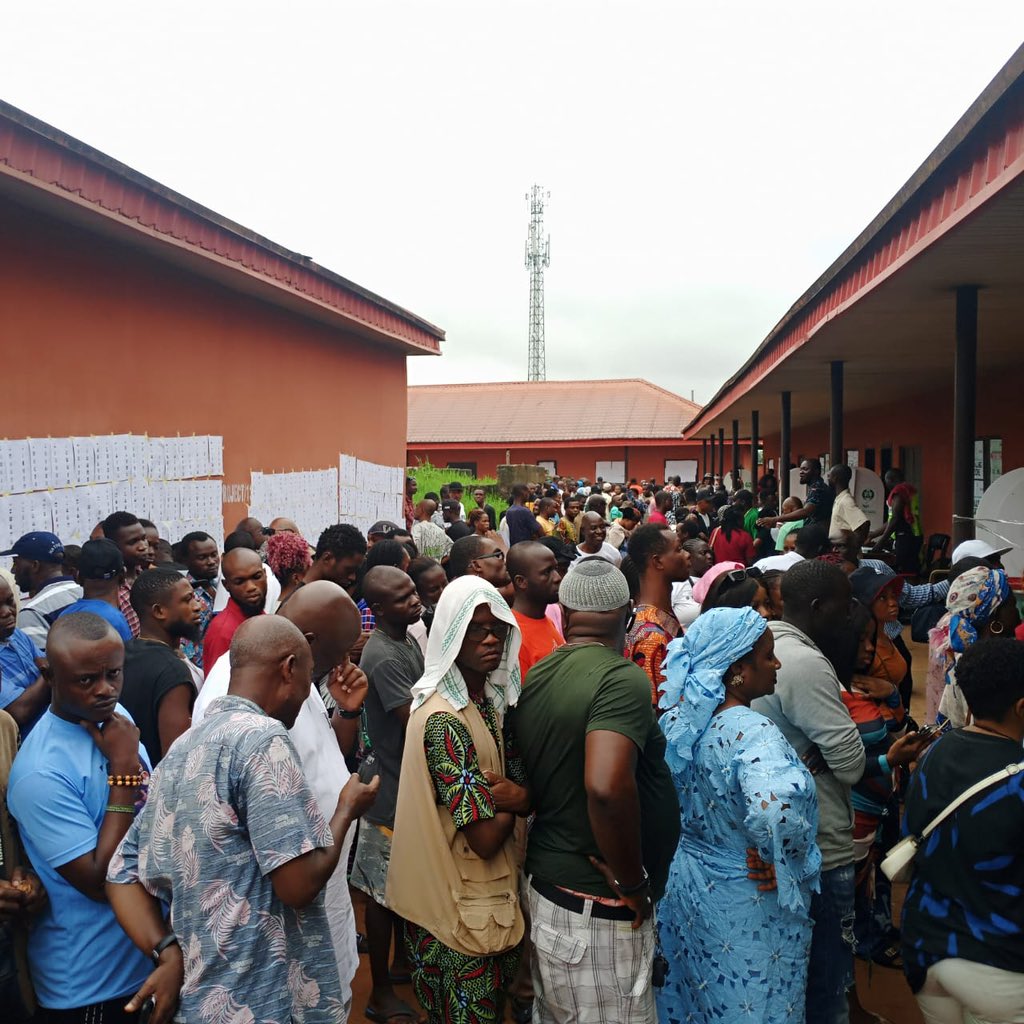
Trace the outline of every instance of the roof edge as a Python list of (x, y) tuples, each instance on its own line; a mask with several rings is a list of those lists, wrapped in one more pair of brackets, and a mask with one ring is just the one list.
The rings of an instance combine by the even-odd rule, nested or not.
[(0, 117), (54, 145), (72, 153), (182, 209), (188, 213), (267, 252), (321, 278), (386, 311), (440, 341), (446, 339), (444, 330), (388, 299), (318, 264), (311, 258), (290, 250), (196, 202), (125, 164), (5, 101), (0, 98)]
[(684, 436), (720, 398), (740, 381), (763, 354), (810, 304), (817, 299), (882, 232), (908, 204), (917, 195), (934, 179), (974, 131), (1024, 75), (1024, 43), (1011, 56), (990, 82), (893, 197), (829, 267), (825, 270), (787, 311), (736, 372), (731, 375), (683, 429)]

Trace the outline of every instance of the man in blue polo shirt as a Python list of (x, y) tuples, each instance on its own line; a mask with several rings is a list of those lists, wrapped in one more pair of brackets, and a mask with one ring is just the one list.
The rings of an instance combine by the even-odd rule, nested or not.
[(16, 628), (17, 612), (14, 592), (7, 581), (0, 577), (0, 709), (7, 711), (19, 726), (22, 736), (26, 735), (44, 711), (50, 699), (49, 683), (41, 674), (42, 654), (23, 631)]
[(123, 642), (107, 621), (87, 612), (61, 616), (50, 629), (46, 649), (53, 702), (25, 740), (12, 765), (8, 789), (8, 809), (15, 820), (30, 861), (42, 881), (50, 901), (32, 929), (28, 950), (32, 977), (44, 1021), (58, 1019), (64, 1024), (132, 1024), (138, 1015), (124, 1013), (124, 1006), (150, 974), (150, 964), (120, 927), (106, 899), (104, 885), (109, 862), (144, 798), (149, 766), (137, 729), (118, 702), (122, 684)]

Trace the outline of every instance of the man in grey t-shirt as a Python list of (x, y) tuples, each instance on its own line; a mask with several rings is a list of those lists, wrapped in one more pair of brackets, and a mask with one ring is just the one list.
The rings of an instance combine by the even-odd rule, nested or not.
[[(401, 920), (387, 908), (385, 892), (404, 740), (412, 702), (411, 689), (425, 671), (421, 646), (407, 634), (408, 626), (419, 620), (423, 611), (414, 582), (404, 571), (392, 566), (376, 566), (367, 573), (362, 585), (363, 596), (375, 617), (375, 628), (362, 651), (360, 666), (369, 681), (364, 710), (370, 750), (360, 769), (361, 780), (367, 783), (379, 775), (381, 787), (371, 812), (362, 818), (350, 883), (370, 897), (366, 909), (366, 926), (373, 988), (364, 1014), (371, 1019), (406, 1024), (417, 1019), (413, 1009), (395, 994), (392, 980), (407, 975)], [(389, 955), (393, 933), (395, 938), (395, 960), (389, 967)]]

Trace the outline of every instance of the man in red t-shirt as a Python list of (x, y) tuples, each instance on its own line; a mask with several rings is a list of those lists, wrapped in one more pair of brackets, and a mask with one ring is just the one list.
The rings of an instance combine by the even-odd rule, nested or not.
[(543, 544), (531, 540), (512, 545), (507, 555), (506, 564), (514, 586), (513, 613), (520, 627), (522, 638), (519, 656), (520, 668), (524, 684), (529, 668), (565, 643), (555, 624), (545, 615), (548, 605), (557, 601), (559, 585), (561, 580), (554, 553)]
[(242, 622), (253, 616), (263, 614), (267, 591), (266, 567), (257, 552), (248, 548), (235, 548), (224, 556), (221, 566), (224, 585), (230, 597), (225, 608), (211, 619), (203, 643), (203, 662), (205, 671), (209, 673), (219, 657), (228, 650), (234, 633)]

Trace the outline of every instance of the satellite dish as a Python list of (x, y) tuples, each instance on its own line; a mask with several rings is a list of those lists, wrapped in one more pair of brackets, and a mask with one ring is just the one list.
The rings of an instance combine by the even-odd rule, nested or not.
[(1013, 544), (1013, 550), (1002, 556), (1002, 562), (1009, 576), (1018, 578), (1024, 575), (1024, 495), (1024, 468), (1017, 468), (997, 478), (983, 494), (975, 515), (976, 538), (999, 548)]

